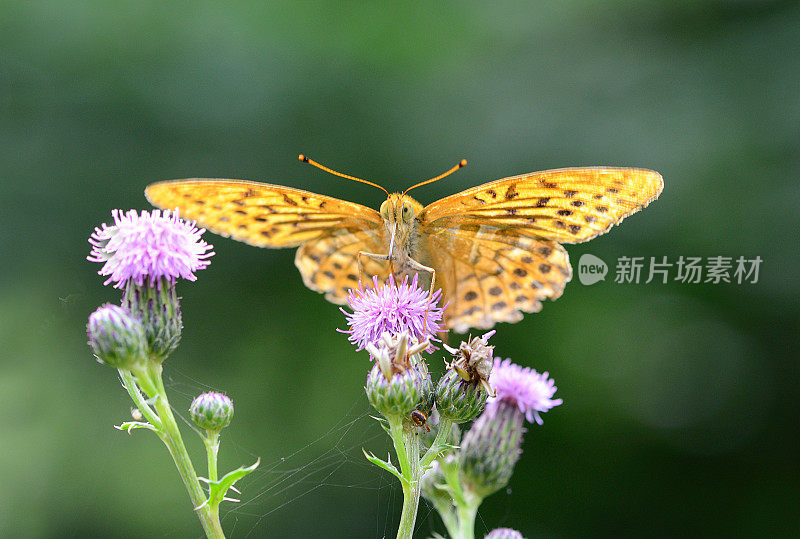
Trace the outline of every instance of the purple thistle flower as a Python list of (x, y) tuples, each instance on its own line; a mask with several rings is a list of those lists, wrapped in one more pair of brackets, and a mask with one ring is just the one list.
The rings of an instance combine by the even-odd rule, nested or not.
[(163, 277), (174, 283), (178, 276), (193, 282), (196, 278), (194, 272), (204, 268), (211, 262), (207, 259), (213, 255), (212, 247), (200, 238), (204, 230), (180, 219), (177, 211), (164, 210), (163, 215), (160, 210), (142, 211), (138, 215), (135, 209), (123, 214), (122, 210), (113, 210), (114, 225), (109, 226), (104, 223), (102, 227), (96, 227), (89, 240), (92, 249), (87, 260), (104, 264), (97, 274), (110, 276), (104, 284), (115, 282), (115, 288), (123, 288), (126, 282), (131, 281), (140, 286), (147, 279), (152, 287), (158, 279)]
[(518, 408), (525, 416), (528, 421), (543, 424), (540, 412), (545, 412), (563, 403), (562, 399), (552, 399), (557, 388), (547, 372), (539, 373), (531, 368), (523, 367), (512, 363), (510, 359), (502, 360), (496, 357), (489, 381), (497, 393), (496, 397), (489, 399), (489, 405), (494, 405), (501, 402), (506, 402)]
[(486, 535), (484, 539), (524, 539), (522, 534), (520, 532), (510, 528), (496, 528)]
[(415, 274), (410, 284), (406, 275), (398, 286), (391, 275), (385, 284), (379, 283), (378, 278), (373, 276), (374, 287), (365, 289), (351, 290), (348, 296), (348, 304), (355, 312), (349, 313), (342, 308), (351, 329), (341, 332), (349, 334), (348, 340), (361, 350), (369, 343), (376, 344), (385, 331), (394, 336), (405, 331), (419, 343), (425, 339), (438, 340), (434, 337), (442, 328), (441, 321), (444, 309), (436, 306), (441, 296), (441, 290), (437, 290), (429, 300), (429, 292), (418, 287), (418, 276)]

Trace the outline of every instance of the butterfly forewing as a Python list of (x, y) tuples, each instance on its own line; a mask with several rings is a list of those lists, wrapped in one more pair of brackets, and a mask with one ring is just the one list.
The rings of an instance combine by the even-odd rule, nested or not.
[(513, 229), (522, 235), (554, 240), (563, 243), (579, 243), (600, 235), (629, 215), (643, 208), (658, 196), (664, 186), (661, 176), (653, 171), (642, 169), (597, 167), (565, 169), (538, 172), (497, 180), (442, 199), (427, 206), (422, 215), (424, 223), (433, 223), (441, 219), (450, 220), (439, 223), (439, 227), (458, 226), (472, 222)]
[[(300, 246), (295, 257), (295, 262), (307, 287), (326, 295), (327, 300), (340, 304), (345, 303), (347, 290), (358, 287), (359, 271), (356, 259), (359, 251), (382, 253), (386, 250), (382, 236), (383, 222), (378, 212), (364, 206), (330, 197), (296, 189), (268, 184), (233, 180), (211, 180), (193, 179), (156, 183), (147, 188), (146, 195), (152, 204), (167, 209), (178, 208), (181, 216), (194, 220), (212, 232), (257, 246), (275, 248)], [(363, 259), (364, 266), (361, 278), (366, 280), (373, 275), (383, 276), (385, 269), (370, 259)]]
[(215, 233), (233, 238), (256, 246), (277, 248), (297, 246), (335, 230), (360, 231), (377, 229), (383, 224), (380, 215), (374, 210), (358, 204), (293, 188), (247, 181), (191, 179), (156, 183), (149, 186), (145, 193), (149, 201), (156, 206), (167, 209), (178, 208), (181, 216), (195, 220), (202, 226)]
[(558, 298), (572, 275), (567, 253), (559, 243), (579, 243), (603, 233), (656, 198), (663, 188), (661, 176), (650, 170), (617, 168), (576, 168), (538, 172), (497, 180), (442, 199), (425, 207), (421, 215), (422, 233), (439, 270), (438, 278), (451, 304), (447, 311), (448, 325), (458, 331), (465, 331), (470, 327), (489, 328), (499, 321), (514, 322), (520, 320), (523, 312), (537, 312), (541, 307), (541, 300)]

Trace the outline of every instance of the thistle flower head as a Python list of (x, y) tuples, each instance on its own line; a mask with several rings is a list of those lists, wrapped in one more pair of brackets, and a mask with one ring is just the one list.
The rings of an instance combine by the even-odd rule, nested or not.
[(510, 528), (498, 528), (493, 530), (488, 534), (486, 535), (484, 539), (524, 539), (522, 534), (520, 532)]
[(129, 280), (140, 286), (147, 280), (152, 285), (162, 277), (173, 282), (179, 277), (192, 281), (196, 279), (194, 272), (204, 268), (211, 262), (207, 259), (213, 255), (212, 247), (200, 238), (205, 229), (198, 229), (194, 224), (181, 220), (177, 212), (155, 210), (151, 212), (131, 210), (124, 214), (121, 210), (113, 210), (114, 225), (109, 226), (104, 223), (101, 227), (96, 227), (89, 240), (92, 247), (88, 260), (105, 264), (97, 273), (109, 276), (104, 284), (114, 283), (115, 288), (122, 288)]
[(503, 402), (513, 405), (524, 415), (528, 422), (543, 423), (540, 413), (545, 412), (563, 403), (562, 399), (552, 399), (557, 388), (547, 372), (539, 373), (531, 368), (523, 367), (512, 363), (510, 359), (502, 360), (496, 357), (490, 379), (490, 383), (496, 391), (496, 397), (489, 399), (489, 405), (494, 405)]
[(507, 485), (513, 473), (514, 467), (520, 456), (525, 419), (542, 423), (539, 413), (561, 404), (561, 399), (551, 399), (556, 389), (546, 373), (540, 374), (529, 368), (524, 368), (497, 357), (489, 381), (498, 394), (490, 399), (485, 409), (462, 439), (460, 451), (461, 470), (469, 489), (481, 497), (485, 497)]
[(428, 292), (418, 287), (418, 276), (414, 275), (410, 283), (405, 276), (400, 284), (396, 284), (392, 275), (386, 283), (379, 283), (378, 278), (373, 278), (373, 287), (365, 289), (361, 287), (357, 290), (351, 290), (348, 297), (348, 305), (353, 309), (353, 313), (342, 310), (345, 315), (350, 329), (342, 332), (349, 334), (348, 340), (358, 346), (358, 350), (364, 349), (368, 343), (377, 344), (385, 332), (395, 335), (405, 331), (418, 343), (428, 339), (435, 340), (435, 336), (442, 328), (441, 322), (444, 308), (438, 307), (437, 303), (441, 297), (441, 290), (436, 291), (431, 298)]

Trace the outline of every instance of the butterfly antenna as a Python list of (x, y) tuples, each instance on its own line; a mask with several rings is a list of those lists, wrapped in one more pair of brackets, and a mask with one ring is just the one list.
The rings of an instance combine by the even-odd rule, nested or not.
[(389, 197), (389, 192), (381, 186), (373, 182), (338, 172), (323, 165), (311, 159), (303, 154), (299, 154), (298, 159), (303, 162), (308, 163), (322, 170), (334, 175), (344, 178), (363, 183), (379, 188), (381, 190)]
[(403, 192), (403, 196), (411, 190), (424, 185), (435, 182), (455, 172), (461, 168), (467, 165), (467, 159), (463, 159), (453, 167), (447, 171), (435, 177), (416, 184), (410, 187)]

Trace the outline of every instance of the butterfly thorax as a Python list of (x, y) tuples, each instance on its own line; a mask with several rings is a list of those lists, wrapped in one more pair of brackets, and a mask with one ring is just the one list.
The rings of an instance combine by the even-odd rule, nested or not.
[(380, 213), (384, 223), (384, 237), (394, 272), (397, 277), (419, 275), (420, 285), (430, 284), (430, 274), (426, 272), (421, 272), (411, 263), (411, 259), (420, 264), (426, 265), (430, 264), (427, 247), (423, 244), (419, 230), (420, 216), (423, 206), (411, 197), (398, 193), (392, 193), (381, 206)]

